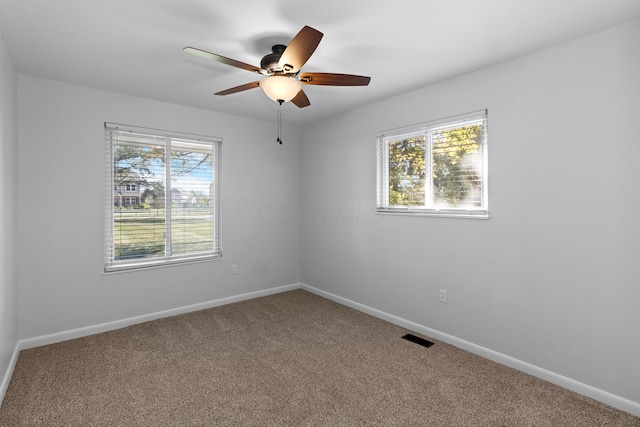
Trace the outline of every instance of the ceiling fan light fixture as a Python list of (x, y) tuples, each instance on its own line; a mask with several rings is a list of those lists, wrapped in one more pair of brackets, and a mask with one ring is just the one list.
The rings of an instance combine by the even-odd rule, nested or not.
[(274, 75), (263, 79), (258, 83), (269, 98), (277, 102), (286, 102), (290, 101), (299, 93), (302, 88), (302, 84), (297, 80), (290, 77), (278, 75)]

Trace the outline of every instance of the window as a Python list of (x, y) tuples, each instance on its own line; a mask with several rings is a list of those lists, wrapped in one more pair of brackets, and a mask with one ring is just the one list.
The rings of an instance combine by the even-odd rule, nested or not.
[(221, 258), (219, 191), (220, 177), (221, 139), (105, 123), (106, 154), (105, 241), (105, 272), (140, 268), (177, 263)]
[(378, 133), (377, 198), (377, 213), (385, 213), (488, 218), (487, 191), (487, 111), (482, 111), (429, 123)]

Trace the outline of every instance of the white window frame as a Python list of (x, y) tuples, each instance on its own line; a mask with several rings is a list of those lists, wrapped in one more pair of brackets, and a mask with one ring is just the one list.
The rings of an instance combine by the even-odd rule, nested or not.
[[(105, 122), (105, 159), (106, 163), (105, 192), (105, 246), (104, 273), (110, 273), (157, 267), (194, 262), (222, 259), (220, 215), (221, 142), (221, 138), (117, 124)], [(119, 136), (128, 133), (138, 134), (153, 138), (164, 145), (165, 155), (165, 197), (170, 199), (172, 186), (171, 177), (171, 146), (173, 139), (178, 143), (191, 142), (212, 147), (213, 156), (212, 161), (212, 169), (213, 181), (210, 187), (209, 201), (212, 217), (212, 250), (202, 251), (172, 255), (170, 250), (171, 246), (171, 208), (167, 209), (164, 217), (166, 230), (165, 235), (166, 242), (164, 255), (145, 258), (122, 260), (115, 259), (114, 226), (114, 197), (119, 189), (115, 182), (114, 159)], [(164, 206), (171, 206), (171, 200), (166, 200)], [(127, 204), (123, 201), (123, 207)]]
[[(430, 216), (445, 217), (489, 219), (488, 202), (488, 110), (481, 110), (474, 112), (390, 130), (379, 132), (377, 136), (377, 200), (376, 213), (381, 214)], [(389, 143), (410, 137), (419, 136), (425, 136), (425, 177), (432, 177), (432, 135), (438, 131), (476, 124), (482, 124), (481, 148), (480, 148), (482, 159), (481, 173), (482, 187), (480, 196), (482, 205), (478, 207), (448, 207), (444, 208), (436, 207), (433, 203), (433, 189), (432, 180), (425, 178), (425, 206), (390, 205), (389, 167)]]

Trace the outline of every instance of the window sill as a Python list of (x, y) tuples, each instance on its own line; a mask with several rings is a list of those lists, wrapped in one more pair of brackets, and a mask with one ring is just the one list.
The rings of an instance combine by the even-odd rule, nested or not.
[(170, 260), (170, 261), (165, 260), (154, 262), (141, 263), (120, 265), (116, 266), (105, 266), (102, 275), (110, 275), (123, 273), (143, 271), (146, 270), (163, 268), (182, 265), (208, 262), (222, 260), (222, 255), (210, 255), (199, 257)]
[(378, 208), (375, 213), (381, 215), (411, 216), (432, 217), (449, 218), (472, 219), (478, 219), (485, 220), (489, 219), (489, 215), (487, 211), (459, 211), (429, 210), (407, 209), (392, 209), (386, 208), (382, 209)]

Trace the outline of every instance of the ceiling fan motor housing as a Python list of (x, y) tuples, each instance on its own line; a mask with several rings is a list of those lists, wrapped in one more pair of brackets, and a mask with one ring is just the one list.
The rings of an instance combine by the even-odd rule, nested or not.
[(279, 65), (279, 61), (282, 55), (286, 48), (285, 45), (278, 44), (273, 46), (272, 47), (272, 53), (268, 54), (261, 59), (260, 66), (261, 68), (267, 71), (271, 74), (275, 73), (279, 73), (283, 71)]

